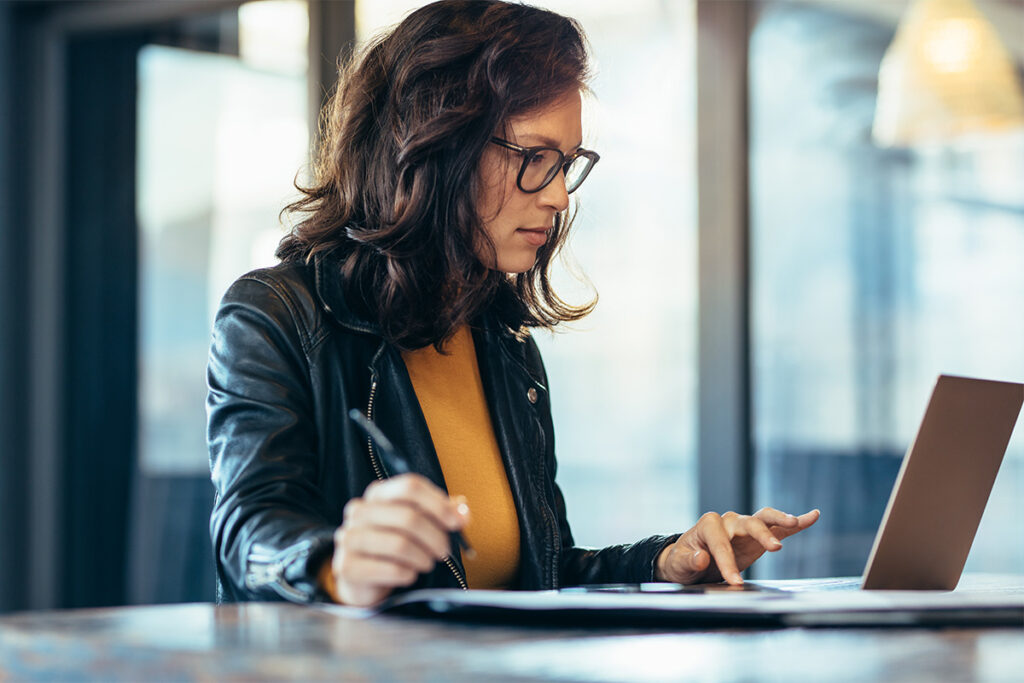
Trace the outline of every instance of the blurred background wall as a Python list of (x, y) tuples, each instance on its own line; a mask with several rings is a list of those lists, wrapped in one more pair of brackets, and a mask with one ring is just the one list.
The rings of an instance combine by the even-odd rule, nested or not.
[[(859, 574), (900, 463), (939, 372), (1024, 381), (1024, 131), (1012, 126), (961, 139), (891, 144), (872, 137), (881, 63), (909, 6), (901, 1), (550, 0), (538, 3), (579, 19), (589, 34), (597, 69), (585, 112), (586, 144), (603, 156), (584, 188), (570, 254), (590, 283), (565, 275), (559, 283), (568, 298), (602, 295), (596, 313), (564, 333), (538, 335), (549, 370), (558, 436), (559, 473), (578, 543), (595, 546), (688, 527), (703, 510), (823, 509), (822, 522), (784, 552), (755, 566), (760, 578)], [(1, 1), (0, 22), (0, 611), (213, 599), (213, 571), (207, 524), (212, 498), (205, 443), (205, 363), (211, 319), (226, 285), (248, 269), (274, 263), (273, 250), (288, 224), (277, 216), (308, 173), (319, 108), (335, 83), (337, 57), (420, 4), (409, 0)], [(1024, 493), (1024, 435), (1014, 436), (967, 567), (976, 571), (1024, 571), (1024, 540), (1013, 519)], [(976, 2), (1008, 51), (1018, 82), (1024, 58), (1024, 5), (1017, 0)], [(938, 46), (945, 58), (956, 55), (956, 42)]]

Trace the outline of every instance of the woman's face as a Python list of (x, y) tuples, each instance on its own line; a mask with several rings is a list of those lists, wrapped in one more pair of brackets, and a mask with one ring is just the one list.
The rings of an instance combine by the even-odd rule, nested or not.
[[(522, 273), (534, 266), (539, 248), (550, 238), (555, 215), (568, 207), (569, 199), (565, 187), (564, 174), (560, 172), (546, 187), (536, 193), (525, 193), (518, 189), (516, 179), (522, 163), (522, 155), (492, 143), (487, 147), (481, 161), (482, 192), (478, 200), (478, 211), (485, 231), (493, 244), (493, 253), (487, 245), (478, 246), (478, 256), (489, 268), (508, 273)], [(539, 112), (510, 119), (508, 141), (523, 147), (545, 146), (559, 148), (566, 156), (582, 145), (581, 98), (579, 91), (570, 91)]]

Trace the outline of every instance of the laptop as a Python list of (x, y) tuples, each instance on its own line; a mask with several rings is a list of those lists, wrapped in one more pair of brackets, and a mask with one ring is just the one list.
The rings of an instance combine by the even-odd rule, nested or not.
[(1024, 384), (942, 375), (937, 380), (917, 434), (903, 460), (862, 576), (858, 579), (754, 582), (755, 586), (786, 587), (793, 589), (939, 590), (950, 591), (957, 586), (1024, 399)]
[(937, 380), (915, 438), (904, 458), (861, 579), (819, 579), (791, 581), (750, 581), (743, 591), (719, 584), (704, 587), (669, 584), (618, 584), (536, 592), (429, 589), (396, 595), (375, 610), (502, 621), (657, 623), (691, 626), (721, 625), (767, 625), (838, 626), (847, 625), (1024, 624), (1024, 576), (1010, 586), (990, 586), (953, 592), (957, 586), (992, 487), (1024, 401), (1024, 384), (942, 375)]
[(937, 381), (918, 431), (904, 458), (865, 569), (862, 584), (863, 589), (952, 590), (957, 586), (993, 485), (1024, 400), (1024, 384), (941, 375)]

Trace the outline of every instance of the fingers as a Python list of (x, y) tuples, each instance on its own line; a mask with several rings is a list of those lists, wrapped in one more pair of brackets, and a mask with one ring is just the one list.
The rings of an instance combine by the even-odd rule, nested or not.
[(662, 550), (656, 562), (656, 580), (674, 582), (682, 584), (696, 583), (703, 579), (711, 563), (710, 556), (706, 551), (695, 549), (692, 542), (693, 529)]
[(702, 516), (696, 525), (684, 534), (671, 546), (664, 551), (658, 561), (658, 575), (667, 580), (686, 584), (707, 581), (711, 582), (722, 580), (734, 585), (741, 585), (743, 581), (736, 563), (730, 528), (736, 526), (736, 513), (727, 513), (726, 517), (710, 512)]
[(740, 515), (734, 512), (728, 512), (720, 516), (714, 513), (707, 513), (701, 517), (697, 524), (663, 552), (657, 562), (657, 573), (662, 579), (684, 583), (724, 580), (734, 586), (744, 583), (740, 573), (766, 551), (775, 552), (782, 548), (781, 540), (814, 524), (821, 514), (817, 509), (796, 517), (773, 508), (763, 508), (753, 515)]
[[(389, 551), (394, 544), (404, 539), (416, 546), (424, 554), (436, 560), (442, 559), (451, 553), (449, 536), (446, 530), (439, 527), (434, 519), (425, 515), (416, 507), (402, 503), (379, 502), (374, 504), (354, 498), (345, 508), (345, 520), (351, 535), (349, 542), (354, 544), (353, 549), (372, 555), (401, 555), (404, 548), (399, 548)], [(396, 537), (385, 546), (373, 546), (374, 534), (386, 534)]]
[(349, 575), (362, 577), (360, 581), (354, 581), (350, 583), (374, 587), (389, 587), (411, 585), (417, 578), (418, 572), (414, 569), (379, 558), (357, 555), (351, 555), (338, 563), (342, 566), (334, 568), (336, 575)]
[[(709, 553), (723, 579), (728, 583), (735, 585), (740, 585), (744, 582), (737, 567), (732, 545), (732, 537), (727, 529), (722, 517), (715, 513), (709, 512), (702, 516), (694, 528), (696, 535), (704, 549)], [(695, 559), (700, 559), (699, 553), (695, 553)]]
[(336, 590), (331, 591), (347, 604), (370, 605), (384, 598), (396, 587), (411, 585), (421, 573), (430, 571), (437, 562), (451, 553), (449, 532), (464, 527), (468, 520), (468, 513), (464, 501), (451, 500), (445, 492), (420, 475), (408, 474), (370, 485), (362, 498), (351, 499), (345, 507), (343, 524), (335, 531), (335, 550), (331, 562), (331, 579)]
[(773, 552), (781, 549), (782, 545), (777, 537), (764, 521), (756, 516), (743, 516), (732, 513), (727, 513), (723, 518), (732, 538), (747, 536), (753, 539), (766, 551)]
[(814, 509), (797, 517), (798, 523), (797, 528), (791, 533), (797, 533), (798, 531), (802, 531), (813, 525), (820, 517), (820, 510)]
[(767, 525), (778, 526), (785, 528), (795, 527), (798, 523), (797, 518), (792, 515), (770, 507), (764, 507), (757, 511), (753, 516), (759, 519)]
[(344, 604), (359, 606), (372, 605), (387, 596), (393, 588), (413, 584), (419, 574), (432, 568), (435, 562), (418, 544), (405, 535), (390, 530), (364, 526), (350, 526), (345, 524), (335, 532), (335, 548), (331, 563), (331, 579), (334, 583), (334, 590), (329, 592), (339, 597)]
[(793, 535), (813, 525), (820, 518), (820, 510), (816, 509), (810, 511), (799, 516), (790, 515), (771, 508), (764, 508), (754, 514), (771, 526), (772, 533), (778, 538), (782, 539)]
[(815, 523), (820, 517), (821, 513), (819, 509), (815, 509), (803, 514), (798, 517), (799, 527), (802, 530), (807, 528)]
[(334, 583), (334, 589), (329, 591), (333, 598), (344, 604), (354, 606), (372, 606), (387, 597), (395, 587), (411, 585), (415, 581), (418, 574), (415, 570), (384, 560), (347, 553), (342, 546), (337, 546), (332, 560), (331, 579)]
[(781, 543), (769, 527), (760, 519), (755, 516), (739, 515), (733, 512), (729, 512), (722, 515), (723, 523), (730, 537), (740, 570), (744, 569), (765, 551), (773, 552), (782, 548)]
[(401, 503), (418, 508), (421, 512), (433, 519), (436, 525), (450, 531), (461, 529), (466, 523), (465, 514), (461, 514), (459, 503), (448, 497), (446, 493), (423, 476), (414, 474), (406, 474), (370, 484), (366, 490), (364, 498), (368, 502), (386, 502)]
[(435, 563), (448, 555), (447, 539), (441, 539), (435, 542), (434, 547), (411, 533), (400, 529), (374, 526), (354, 526), (344, 530), (345, 536), (341, 541), (348, 552), (364, 556), (387, 560), (406, 566), (419, 572), (429, 571)]

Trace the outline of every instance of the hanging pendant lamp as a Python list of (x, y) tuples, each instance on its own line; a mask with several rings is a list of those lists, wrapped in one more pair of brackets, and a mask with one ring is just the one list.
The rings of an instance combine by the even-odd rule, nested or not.
[(881, 61), (878, 93), (872, 138), (881, 146), (912, 146), (945, 143), (971, 134), (996, 132), (1024, 126), (1024, 98), (1013, 60), (1001, 43), (995, 30), (970, 0), (913, 0), (897, 29), (896, 35)]

